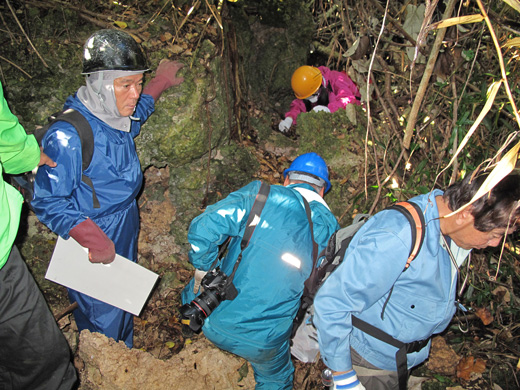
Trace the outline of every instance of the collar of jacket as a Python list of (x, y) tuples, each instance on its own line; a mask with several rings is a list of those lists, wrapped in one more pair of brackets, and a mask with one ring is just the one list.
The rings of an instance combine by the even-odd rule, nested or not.
[(310, 185), (302, 183), (303, 184), (296, 184), (289, 186), (291, 188), (295, 190), (300, 193), (302, 197), (303, 197), (310, 203), (313, 201), (319, 202), (323, 205), (330, 211), (330, 208), (323, 198), (313, 189)]

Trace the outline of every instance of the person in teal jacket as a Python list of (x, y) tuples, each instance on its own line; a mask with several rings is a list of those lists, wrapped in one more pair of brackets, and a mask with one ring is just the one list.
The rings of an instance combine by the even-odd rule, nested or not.
[[(520, 215), (518, 204), (520, 197), (520, 175), (513, 173), (503, 179), (488, 193), (462, 211), (457, 210), (471, 201), (489, 173), (471, 175), (452, 185), (444, 192), (437, 190), (410, 199), (423, 210), (426, 224), (425, 237), (419, 253), (403, 273), (411, 247), (411, 225), (399, 211), (387, 210), (379, 212), (366, 222), (351, 241), (341, 264), (326, 280), (316, 295), (314, 323), (317, 329), (322, 360), (335, 374), (335, 388), (382, 390), (391, 389), (406, 389), (407, 370), (420, 364), (428, 358), (430, 347), (429, 337), (445, 330), (459, 306), (457, 291), (458, 269), (472, 250), (498, 245), (507, 234), (515, 231)], [(386, 340), (368, 334), (369, 330), (364, 323), (371, 325), (404, 344), (404, 360), (396, 354), (402, 346), (392, 345)], [(397, 369), (400, 360), (403, 364), (402, 369)]]
[[(137, 261), (137, 243), (139, 228), (139, 217), (136, 199), (142, 185), (143, 175), (133, 139), (140, 133), (141, 126), (154, 111), (156, 101), (164, 90), (182, 82), (175, 74), (183, 65), (173, 61), (161, 62), (154, 77), (143, 90), (143, 75), (148, 69), (147, 61), (139, 45), (129, 34), (118, 30), (99, 30), (88, 39), (84, 47), (83, 72), (86, 76), (86, 85), (81, 87), (74, 96), (68, 97), (63, 109), (75, 109), (87, 119), (93, 131), (94, 147), (91, 164), (82, 172), (82, 151), (80, 138), (72, 125), (62, 121), (55, 122), (49, 129), (42, 141), (45, 152), (58, 163), (57, 168), (47, 167), (38, 171), (35, 184), (35, 197), (31, 203), (38, 218), (53, 231), (65, 239), (71, 237), (84, 247), (89, 249), (89, 260), (94, 263), (111, 263), (116, 253), (135, 262)], [(87, 329), (93, 332), (99, 332), (118, 341), (122, 339), (130, 349), (133, 345), (133, 315), (115, 307), (69, 288), (69, 300), (78, 304), (74, 317), (79, 330)], [(83, 175), (91, 179), (92, 187), (83, 180)], [(94, 203), (93, 190), (99, 204)]]
[[(312, 266), (312, 243), (310, 226), (304, 206), (303, 197), (309, 202), (313, 225), (314, 239), (320, 250), (326, 246), (329, 238), (339, 227), (336, 219), (323, 199), (323, 195), (330, 187), (327, 167), (323, 159), (315, 153), (307, 153), (298, 157), (284, 173), (285, 179), (284, 186), (272, 185), (257, 226), (238, 266), (233, 281), (238, 293), (235, 299), (223, 301), (205, 320), (203, 328), (204, 335), (218, 347), (245, 358), (251, 363), (254, 370), (257, 389), (292, 389), (294, 368), (291, 361), (289, 343), (293, 319), (298, 309), (304, 282), (310, 274)], [(189, 227), (188, 240), (191, 245), (189, 255), (190, 261), (197, 270), (196, 274), (210, 270), (221, 245), (230, 237), (231, 239), (226, 256), (219, 265), (224, 273), (229, 277), (238, 257), (247, 219), (262, 182), (254, 181), (206, 209), (204, 213), (194, 219)], [(194, 279), (183, 289), (182, 300), (185, 305), (195, 299)]]
[(22, 195), (14, 188), (3, 180), (2, 173), (15, 174), (26, 172), (45, 164), (52, 166), (57, 165), (41, 151), (34, 136), (28, 135), (10, 110), (4, 97), (2, 85), (0, 81), (0, 389), (24, 390), (29, 389), (38, 390), (71, 389), (76, 381), (76, 373), (71, 361), (70, 348), (47, 305), (43, 296), (14, 243), (18, 231), (23, 200)]

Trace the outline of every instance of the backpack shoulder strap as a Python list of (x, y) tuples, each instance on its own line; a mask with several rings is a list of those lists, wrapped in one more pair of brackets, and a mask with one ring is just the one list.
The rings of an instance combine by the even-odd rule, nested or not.
[(63, 121), (72, 125), (76, 130), (80, 138), (82, 149), (82, 170), (85, 171), (88, 167), (92, 159), (94, 148), (94, 141), (93, 132), (89, 122), (79, 111), (72, 109), (68, 109), (55, 113), (48, 118), (49, 123), (45, 126), (36, 130), (34, 134), (39, 144), (40, 144), (45, 134), (51, 125), (58, 121)]
[[(94, 149), (94, 138), (92, 128), (86, 118), (79, 111), (72, 109), (66, 109), (51, 115), (48, 119), (49, 123), (42, 127), (35, 130), (34, 135), (40, 145), (44, 136), (52, 124), (59, 121), (63, 121), (72, 125), (75, 129), (80, 139), (82, 151), (82, 171), (84, 172), (89, 166), (92, 160)], [(82, 181), (88, 185), (92, 189), (93, 203), (93, 208), (100, 208), (100, 204), (95, 191), (91, 178), (83, 174), (82, 177)]]
[(409, 201), (402, 201), (404, 202), (399, 202), (389, 207), (389, 209), (394, 209), (400, 211), (408, 220), (411, 226), (412, 242), (410, 253), (403, 271), (405, 271), (409, 266), (412, 260), (416, 257), (419, 252), (425, 237), (425, 222), (423, 213), (419, 206), (413, 202)]

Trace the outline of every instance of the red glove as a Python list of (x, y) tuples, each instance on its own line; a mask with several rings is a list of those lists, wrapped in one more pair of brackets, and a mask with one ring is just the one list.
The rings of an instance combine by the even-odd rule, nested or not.
[(93, 263), (102, 263), (107, 264), (112, 262), (115, 257), (115, 248), (114, 244), (101, 229), (97, 224), (90, 219), (86, 219), (86, 220), (77, 225), (72, 229), (70, 230), (69, 235), (77, 241), (82, 246), (89, 249), (89, 260)]
[(180, 78), (176, 76), (177, 72), (185, 65), (178, 62), (163, 59), (160, 63), (156, 71), (156, 76), (150, 80), (143, 90), (143, 94), (151, 95), (155, 102), (165, 90), (173, 86), (181, 84), (184, 80), (184, 78)]

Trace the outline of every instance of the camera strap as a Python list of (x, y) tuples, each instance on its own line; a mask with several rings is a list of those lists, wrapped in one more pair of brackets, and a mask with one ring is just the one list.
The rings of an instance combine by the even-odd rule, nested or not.
[(318, 258), (318, 244), (316, 243), (314, 238), (313, 223), (311, 216), (311, 211), (310, 206), (307, 200), (302, 196), (303, 201), (304, 203), (305, 209), (309, 224), (311, 235), (311, 237), (313, 248), (312, 254), (313, 266), (312, 270), (316, 267)]
[(243, 252), (248, 245), (254, 231), (256, 227), (260, 221), (260, 216), (265, 204), (270, 191), (270, 184), (262, 182), (258, 193), (256, 196), (255, 200), (246, 223), (246, 228), (243, 235), (241, 243), (241, 251), (235, 263), (233, 270), (228, 279), (229, 283), (231, 283), (233, 279), (238, 266), (241, 261)]

